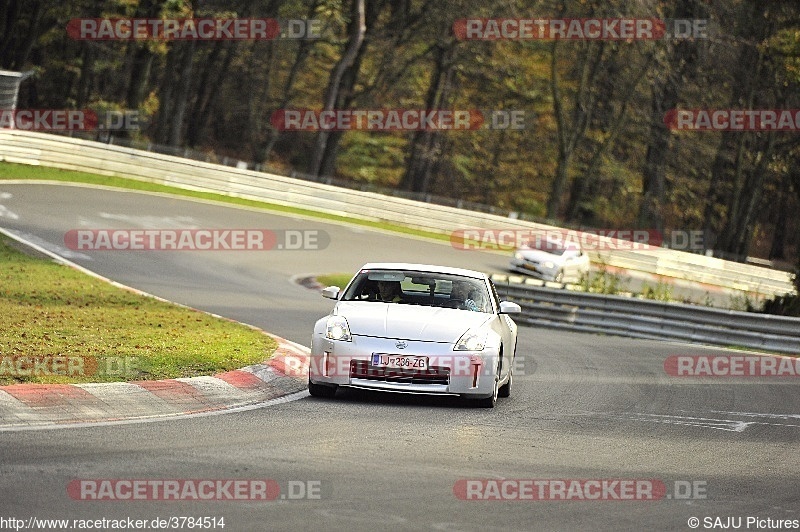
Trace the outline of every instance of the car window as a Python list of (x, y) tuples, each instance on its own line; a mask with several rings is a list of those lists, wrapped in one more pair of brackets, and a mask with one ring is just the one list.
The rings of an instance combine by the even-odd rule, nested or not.
[(562, 255), (565, 251), (565, 249), (560, 243), (552, 241), (541, 241), (531, 240), (528, 244), (528, 249), (534, 249), (558, 256)]
[[(450, 274), (399, 270), (361, 270), (347, 288), (341, 299), (343, 301), (371, 301), (389, 303), (447, 307), (484, 312), (492, 312), (491, 296), (483, 279)], [(381, 284), (397, 283), (389, 299), (381, 295)]]
[(430, 289), (430, 284), (421, 282), (429, 279), (424, 279), (409, 277), (405, 277), (403, 281), (401, 281), (401, 287), (404, 292), (409, 292), (407, 291), (415, 292), (428, 293)]

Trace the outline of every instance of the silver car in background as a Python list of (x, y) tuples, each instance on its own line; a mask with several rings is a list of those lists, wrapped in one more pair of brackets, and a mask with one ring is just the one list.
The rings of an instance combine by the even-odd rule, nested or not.
[(579, 282), (582, 276), (586, 275), (590, 269), (590, 260), (587, 254), (576, 244), (566, 244), (557, 239), (546, 238), (539, 241), (533, 241), (516, 249), (510, 261), (509, 267), (511, 271), (533, 276), (543, 280), (561, 283), (568, 282)]
[(457, 396), (473, 399), (481, 406), (494, 407), (498, 397), (508, 397), (511, 392), (518, 327), (508, 314), (521, 312), (517, 303), (501, 301), (490, 278), (483, 273), (462, 269), (428, 265), (399, 263), (371, 263), (363, 266), (342, 292), (337, 286), (323, 289), (323, 296), (337, 301), (331, 313), (316, 322), (312, 336), (308, 391), (315, 397), (333, 397), (338, 387), (346, 387), (400, 393)]

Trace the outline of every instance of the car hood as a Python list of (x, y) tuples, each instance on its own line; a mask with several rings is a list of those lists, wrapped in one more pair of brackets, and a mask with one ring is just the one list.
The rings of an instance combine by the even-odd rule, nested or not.
[(467, 329), (479, 327), (491, 319), (491, 314), (437, 307), (391, 303), (369, 302), (361, 302), (339, 302), (334, 313), (343, 316), (347, 319), (352, 334), (357, 335), (432, 342), (455, 343)]

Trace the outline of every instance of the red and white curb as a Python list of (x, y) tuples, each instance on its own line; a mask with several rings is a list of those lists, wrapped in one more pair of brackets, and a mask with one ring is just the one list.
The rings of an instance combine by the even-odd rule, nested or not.
[[(309, 348), (270, 334), (279, 343), (274, 355), (263, 363), (210, 376), (115, 383), (71, 384), (20, 384), (0, 386), (0, 431), (161, 419), (165, 417), (206, 415), (255, 408), (306, 396)], [(0, 229), (1, 233), (64, 264), (114, 285), (162, 301), (166, 300), (110, 280), (24, 239), (6, 230)]]
[(102, 423), (193, 415), (236, 410), (244, 407), (264, 405), (289, 396), (304, 397), (307, 385), (308, 349), (284, 339), (274, 337), (279, 345), (272, 357), (263, 363), (210, 376), (116, 383), (78, 384), (18, 384), (0, 387), (0, 431), (43, 426), (63, 426), (71, 424)]

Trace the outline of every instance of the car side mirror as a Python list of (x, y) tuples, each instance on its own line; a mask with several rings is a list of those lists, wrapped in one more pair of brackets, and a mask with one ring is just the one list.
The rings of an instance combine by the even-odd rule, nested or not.
[(519, 304), (509, 301), (500, 301), (500, 309), (499, 314), (514, 314), (521, 313), (522, 310)]
[(322, 289), (322, 297), (330, 299), (337, 300), (340, 292), (340, 288), (336, 286), (332, 286)]

